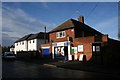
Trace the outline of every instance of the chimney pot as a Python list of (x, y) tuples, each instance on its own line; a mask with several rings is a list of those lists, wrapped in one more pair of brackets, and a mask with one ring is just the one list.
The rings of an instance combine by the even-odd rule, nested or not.
[(79, 22), (84, 23), (84, 16), (79, 16), (78, 19)]

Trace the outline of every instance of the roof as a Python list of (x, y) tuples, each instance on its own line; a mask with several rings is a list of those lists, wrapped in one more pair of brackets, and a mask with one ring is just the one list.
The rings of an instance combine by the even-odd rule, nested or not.
[(73, 20), (74, 19), (70, 19), (68, 20), (62, 24), (50, 31), (49, 33), (55, 32), (66, 29), (73, 28), (74, 27)]
[(85, 24), (73, 19), (70, 19), (60, 25), (49, 32), (50, 33), (51, 33), (64, 30), (72, 28), (79, 27), (81, 29), (83, 29), (89, 31), (93, 31), (99, 34), (103, 34), (98, 31)]
[[(34, 34), (30, 34), (26, 35), (18, 40), (16, 41), (15, 42), (15, 43), (18, 42), (26, 40), (37, 39), (44, 39), (44, 34), (46, 33), (42, 32), (41, 32)], [(49, 34), (47, 32), (46, 34), (46, 39), (50, 38), (49, 37)]]
[(29, 35), (25, 35), (25, 36), (21, 38), (16, 41), (15, 40), (15, 44), (17, 42), (23, 41), (28, 39), (32, 34), (27, 34)]
[[(44, 35), (45, 33), (44, 32), (40, 32), (35, 34), (34, 34), (30, 36), (27, 40), (36, 39), (44, 39)], [(46, 34), (46, 39), (50, 38), (49, 37), (48, 33), (46, 33)]]
[(12, 45), (11, 44), (10, 48), (14, 48), (16, 46)]

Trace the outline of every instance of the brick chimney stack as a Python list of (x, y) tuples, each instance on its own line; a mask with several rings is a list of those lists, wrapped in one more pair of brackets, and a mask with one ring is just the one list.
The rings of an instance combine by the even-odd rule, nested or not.
[(84, 23), (84, 17), (83, 16), (79, 16), (78, 19), (79, 22)]

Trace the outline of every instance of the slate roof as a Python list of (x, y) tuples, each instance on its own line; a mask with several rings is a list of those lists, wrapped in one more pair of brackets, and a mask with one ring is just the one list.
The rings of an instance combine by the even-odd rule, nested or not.
[[(44, 32), (40, 32), (35, 34), (31, 34), (25, 35), (25, 36), (21, 38), (16, 41), (15, 42), (15, 43), (18, 42), (26, 40), (37, 39), (44, 39), (44, 35), (45, 33)], [(46, 39), (49, 39), (49, 34), (47, 32), (46, 35)]]
[[(40, 32), (35, 34), (34, 34), (30, 36), (27, 40), (36, 39), (44, 39), (44, 35), (45, 33), (44, 32)], [(50, 38), (49, 37), (48, 33), (46, 33), (46, 34), (46, 39)]]
[(28, 39), (32, 34), (27, 34), (29, 35), (25, 35), (25, 36), (21, 38), (16, 41), (15, 40), (15, 44), (17, 42), (23, 41)]
[(51, 33), (64, 30), (72, 28), (79, 27), (81, 29), (88, 30), (86, 31), (90, 31), (94, 32), (92, 31), (96, 32), (94, 33), (103, 34), (98, 31), (85, 24), (73, 19), (70, 19), (68, 20), (55, 28), (48, 33)]

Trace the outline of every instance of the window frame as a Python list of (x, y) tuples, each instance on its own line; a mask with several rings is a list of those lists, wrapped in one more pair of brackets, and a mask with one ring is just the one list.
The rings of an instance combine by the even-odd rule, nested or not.
[(56, 36), (57, 40), (59, 38), (64, 38), (66, 36), (66, 32), (64, 31), (60, 31), (62, 32), (56, 32)]

